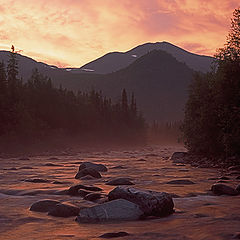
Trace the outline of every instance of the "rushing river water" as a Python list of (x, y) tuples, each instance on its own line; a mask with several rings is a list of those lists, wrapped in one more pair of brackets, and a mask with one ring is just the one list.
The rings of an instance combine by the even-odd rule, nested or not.
[[(60, 239), (78, 240), (83, 239), (100, 239), (99, 236), (105, 233), (124, 231), (131, 235), (117, 239), (135, 240), (142, 239), (186, 240), (191, 239), (198, 240), (212, 240), (231, 239), (236, 232), (240, 231), (240, 196), (213, 196), (208, 192), (215, 180), (208, 179), (222, 176), (224, 172), (218, 169), (195, 168), (188, 165), (174, 164), (168, 159), (174, 151), (183, 151), (183, 147), (155, 147), (139, 149), (132, 151), (116, 151), (96, 152), (62, 153), (58, 155), (36, 156), (25, 159), (12, 158), (6, 159), (0, 159), (0, 239), (28, 240), (37, 239), (41, 240)], [(51, 217), (44, 213), (32, 212), (28, 209), (33, 203), (41, 199), (52, 199), (70, 203), (81, 206), (90, 206), (94, 203), (87, 202), (78, 197), (74, 197), (66, 195), (57, 195), (56, 193), (78, 183), (97, 186), (102, 188), (106, 194), (115, 187), (106, 185), (106, 181), (116, 177), (128, 177), (132, 179), (136, 188), (167, 192), (177, 194), (181, 198), (174, 198), (175, 213), (168, 217), (136, 221), (92, 224), (80, 224), (74, 221), (76, 217), (64, 218)], [(108, 172), (102, 174), (102, 178), (95, 180), (78, 180), (74, 178), (80, 163), (86, 161), (105, 164), (108, 168)], [(167, 184), (167, 182), (176, 179), (187, 179), (196, 183), (191, 185), (177, 185)], [(46, 183), (35, 183), (23, 181), (30, 178), (38, 178), (50, 180)], [(229, 186), (235, 186), (240, 182), (230, 175)]]

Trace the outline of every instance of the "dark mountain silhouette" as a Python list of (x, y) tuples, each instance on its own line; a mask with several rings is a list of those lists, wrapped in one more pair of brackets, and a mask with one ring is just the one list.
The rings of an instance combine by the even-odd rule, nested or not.
[[(131, 92), (134, 92), (136, 97), (139, 108), (148, 120), (171, 121), (176, 121), (183, 118), (183, 110), (187, 95), (188, 84), (191, 80), (194, 71), (184, 63), (176, 60), (172, 55), (160, 50), (154, 50), (138, 58), (125, 68), (112, 73), (106, 74), (78, 73), (74, 74), (70, 71), (34, 61), (30, 58), (18, 54), (20, 76), (22, 76), (24, 80), (28, 79), (31, 74), (33, 68), (38, 68), (40, 72), (50, 77), (56, 87), (60, 86), (77, 91), (85, 91), (93, 89), (101, 90), (104, 95), (111, 97), (116, 101), (120, 99), (119, 94), (124, 87), (130, 96)], [(0, 61), (3, 59), (7, 62), (9, 52), (4, 51), (0, 51)], [(141, 47), (135, 49), (143, 51)]]
[(99, 74), (71, 74), (71, 78), (64, 77), (64, 75), (55, 76), (54, 79), (57, 79), (59, 85), (61, 83), (63, 87), (74, 89), (80, 89), (84, 91), (94, 89), (103, 91), (103, 95), (111, 97), (116, 101), (120, 100), (119, 91), (125, 88), (129, 94), (129, 99), (132, 91), (134, 92), (140, 109), (143, 113), (147, 120), (172, 121), (182, 120), (183, 116), (183, 110), (185, 102), (186, 102), (188, 86), (192, 78), (194, 71), (185, 64), (178, 61), (171, 55), (161, 50), (155, 50), (139, 58), (133, 63), (126, 68), (113, 73), (103, 75)]
[(167, 42), (158, 42), (154, 43), (146, 43), (142, 45), (136, 47), (126, 52), (112, 52), (105, 55), (83, 66), (79, 69), (71, 69), (74, 73), (85, 72), (97, 73), (101, 74), (105, 74), (117, 71), (126, 67), (132, 63), (138, 58), (144, 55), (153, 50), (161, 50), (165, 51), (175, 57), (179, 61), (187, 64), (191, 68), (196, 71), (200, 71), (205, 72), (209, 71), (213, 58), (208, 56), (204, 56), (191, 53), (180, 48), (174, 45)]

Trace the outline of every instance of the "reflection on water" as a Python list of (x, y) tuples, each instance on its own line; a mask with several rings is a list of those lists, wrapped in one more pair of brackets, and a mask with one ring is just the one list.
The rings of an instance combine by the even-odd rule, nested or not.
[[(124, 231), (131, 234), (121, 239), (172, 239), (180, 240), (197, 239), (230, 239), (235, 232), (239, 231), (240, 221), (239, 196), (232, 197), (226, 196), (213, 196), (206, 194), (215, 181), (207, 179), (221, 176), (221, 171), (214, 169), (202, 169), (194, 168), (188, 165), (175, 165), (167, 159), (175, 151), (180, 151), (184, 149), (171, 147), (154, 147), (154, 148), (123, 152), (119, 151), (80, 153), (74, 155), (33, 157), (29, 160), (7, 159), (1, 159), (0, 186), (0, 239), (19, 239), (24, 240), (39, 239), (43, 240), (56, 239), (97, 239), (101, 235), (107, 232), (115, 232)], [(138, 188), (161, 191), (177, 194), (181, 198), (174, 198), (176, 213), (166, 218), (127, 222), (120, 222), (97, 224), (79, 224), (74, 221), (75, 217), (65, 218), (54, 218), (43, 213), (29, 212), (30, 205), (40, 199), (53, 199), (82, 206), (89, 206), (93, 204), (83, 200), (79, 197), (73, 197), (65, 195), (56, 195), (57, 191), (63, 190), (76, 183), (99, 186), (107, 193), (115, 187), (104, 184), (110, 179), (116, 177), (130, 177)], [(103, 163), (109, 168), (108, 172), (102, 173), (103, 179), (81, 181), (74, 178), (81, 161), (89, 161)], [(190, 185), (179, 185), (165, 184), (169, 181), (178, 179), (192, 180), (195, 184)], [(36, 183), (23, 181), (27, 179), (43, 179), (47, 182)], [(231, 179), (228, 184), (237, 185), (235, 181)], [(59, 181), (55, 185), (54, 181)]]

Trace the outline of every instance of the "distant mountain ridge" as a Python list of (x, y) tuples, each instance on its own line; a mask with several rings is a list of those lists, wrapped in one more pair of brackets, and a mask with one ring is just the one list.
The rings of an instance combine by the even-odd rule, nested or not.
[(86, 64), (77, 70), (77, 68), (69, 69), (75, 73), (86, 72), (101, 74), (105, 74), (117, 71), (126, 67), (132, 63), (138, 58), (144, 55), (153, 50), (161, 50), (165, 51), (170, 54), (174, 57), (179, 61), (185, 63), (189, 67), (196, 71), (206, 72), (210, 71), (211, 65), (214, 58), (207, 56), (194, 54), (189, 52), (170, 43), (166, 42), (158, 42), (154, 43), (147, 43), (138, 46), (126, 52), (112, 52), (105, 55), (91, 62)]
[[(17, 58), (19, 62), (19, 75), (25, 81), (30, 77), (33, 68), (38, 68), (41, 73), (50, 77), (56, 87), (61, 86), (76, 91), (88, 91), (92, 89), (102, 91), (104, 95), (111, 97), (116, 101), (119, 99), (122, 89), (125, 88), (130, 95), (133, 91), (137, 99), (137, 103), (144, 116), (148, 121), (157, 120), (162, 122), (171, 121), (177, 121), (183, 118), (183, 111), (187, 96), (187, 90), (193, 76), (194, 70), (188, 64), (197, 65), (199, 63), (199, 69), (210, 69), (211, 62), (214, 58), (203, 56), (195, 55), (168, 43), (160, 43), (161, 47), (166, 46), (166, 48), (174, 50), (174, 55), (163, 50), (156, 50), (152, 43), (139, 46), (127, 52), (127, 54), (121, 53), (114, 54), (110, 53), (102, 57), (100, 62), (106, 67), (107, 61), (103, 63), (107, 58), (110, 62), (108, 67), (116, 66), (121, 69), (109, 73), (101, 74), (91, 73), (77, 69), (63, 69), (48, 65), (34, 60), (28, 57), (17, 54)], [(124, 60), (121, 66), (109, 58), (105, 56), (110, 56), (114, 58), (119, 55), (127, 58), (131, 57), (130, 63)], [(5, 51), (0, 51), (0, 61), (4, 60), (7, 66), (9, 52)], [(187, 55), (187, 60), (192, 59), (189, 64), (183, 63)], [(99, 59), (91, 63), (98, 65)]]

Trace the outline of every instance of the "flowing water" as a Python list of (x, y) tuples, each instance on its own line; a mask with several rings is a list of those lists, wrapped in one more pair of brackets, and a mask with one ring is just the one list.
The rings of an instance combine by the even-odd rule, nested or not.
[[(204, 239), (208, 240), (231, 239), (236, 232), (240, 231), (240, 196), (213, 196), (208, 192), (215, 180), (207, 180), (211, 178), (219, 177), (224, 174), (224, 170), (215, 169), (197, 168), (182, 164), (174, 164), (168, 159), (174, 151), (183, 151), (183, 147), (159, 147), (155, 146), (131, 151), (81, 152), (77, 153), (65, 152), (58, 155), (33, 156), (28, 159), (20, 159), (16, 158), (0, 159), (0, 238), (5, 240), (12, 239), (28, 240), (35, 239), (43, 240), (56, 239), (68, 239), (72, 240), (89, 239), (100, 239), (99, 236), (105, 233), (124, 231), (131, 235), (117, 239), (135, 240), (142, 239), (153, 240), (157, 239), (172, 240)], [(28, 208), (35, 202), (42, 199), (52, 199), (74, 204), (80, 206), (90, 206), (94, 204), (77, 197), (57, 194), (58, 192), (78, 183), (97, 186), (101, 187), (106, 194), (115, 187), (105, 185), (107, 180), (117, 177), (127, 177), (132, 179), (136, 188), (168, 192), (181, 196), (177, 198), (173, 198), (175, 206), (175, 213), (168, 217), (126, 222), (119, 222), (92, 224), (82, 224), (75, 222), (75, 217), (65, 218), (60, 218), (49, 216), (45, 213), (31, 212)], [(74, 178), (80, 163), (86, 161), (105, 164), (108, 168), (108, 172), (102, 174), (102, 178), (95, 180), (78, 180)], [(191, 185), (171, 185), (166, 182), (175, 179), (187, 179), (196, 183)], [(45, 183), (24, 182), (24, 179), (39, 178), (49, 180)], [(233, 175), (228, 181), (230, 186), (235, 186), (239, 183)]]

